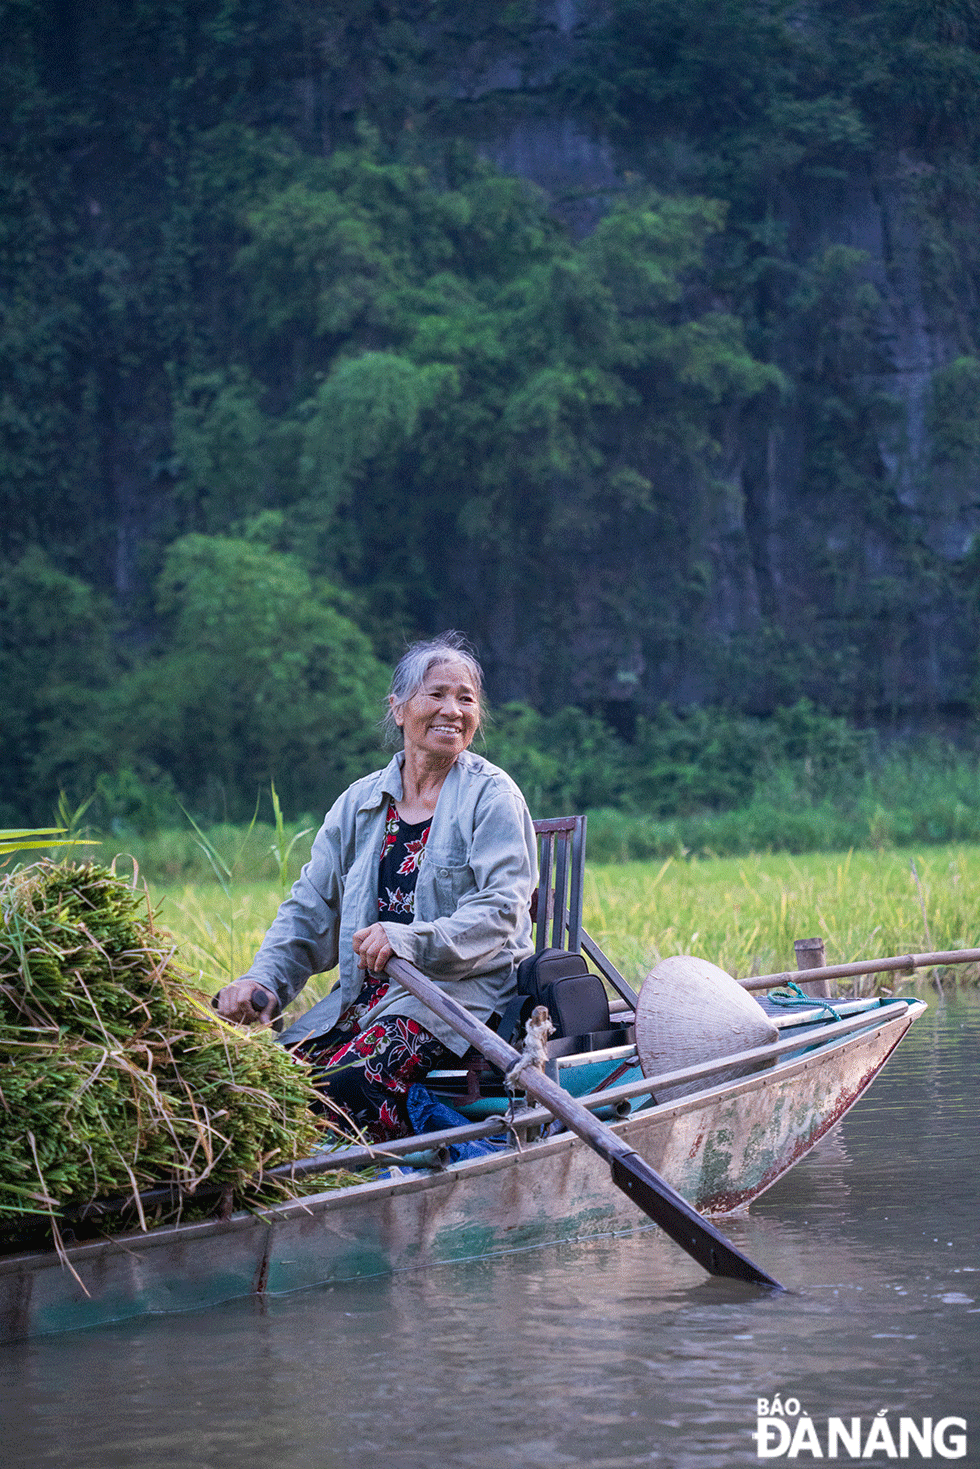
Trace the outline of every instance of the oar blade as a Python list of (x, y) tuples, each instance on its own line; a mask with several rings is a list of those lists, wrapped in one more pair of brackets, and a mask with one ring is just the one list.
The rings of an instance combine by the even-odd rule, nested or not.
[(758, 1267), (735, 1247), (708, 1221), (701, 1216), (636, 1153), (610, 1158), (612, 1181), (676, 1242), (709, 1273), (782, 1290), (781, 1284)]

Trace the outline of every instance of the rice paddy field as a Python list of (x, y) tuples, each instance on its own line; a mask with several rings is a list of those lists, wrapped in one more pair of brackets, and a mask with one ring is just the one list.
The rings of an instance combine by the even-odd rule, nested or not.
[[(705, 957), (738, 977), (794, 968), (794, 939), (823, 937), (828, 964), (914, 952), (980, 947), (980, 846), (959, 844), (916, 849), (794, 855), (785, 854), (590, 865), (587, 871), (585, 924), (589, 932), (632, 983), (639, 983), (659, 959), (684, 952)], [(203, 988), (215, 989), (247, 968), (285, 890), (280, 882), (233, 881), (151, 884), (151, 896), (163, 925), (173, 933), (185, 962), (201, 970)], [(947, 970), (944, 982), (977, 983), (976, 969)], [(330, 987), (327, 979), (310, 981), (301, 1008)], [(894, 986), (894, 974), (882, 982)]]

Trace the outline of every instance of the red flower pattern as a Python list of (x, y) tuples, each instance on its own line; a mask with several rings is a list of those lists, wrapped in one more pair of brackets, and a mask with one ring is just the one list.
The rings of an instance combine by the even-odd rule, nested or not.
[(387, 911), (391, 915), (409, 914), (414, 916), (415, 894), (414, 889), (407, 892), (399, 889), (386, 888), (386, 899), (379, 898), (379, 912)]
[[(312, 1066), (314, 1084), (351, 1116), (373, 1141), (382, 1142), (407, 1134), (409, 1125), (401, 1103), (410, 1086), (424, 1078), (433, 1066), (446, 1064), (453, 1054), (417, 1021), (401, 1015), (383, 1016), (361, 1029), (365, 1019), (389, 989), (386, 981), (369, 980), (329, 1033), (296, 1047)], [(416, 884), (431, 823), (403, 824), (394, 803), (389, 801), (379, 862), (379, 916), (388, 922), (411, 923), (414, 917)]]
[[(313, 1068), (313, 1083), (331, 1095), (331, 1076), (341, 1072), (350, 1075), (352, 1064), (362, 1077), (356, 1088), (361, 1107), (355, 1109), (356, 1120), (372, 1141), (381, 1142), (405, 1135), (409, 1128), (398, 1104), (413, 1083), (423, 1080), (433, 1065), (444, 1064), (451, 1054), (421, 1024), (406, 1016), (382, 1016), (361, 1032), (335, 1030), (313, 1042), (301, 1043), (301, 1050)], [(388, 985), (366, 989), (340, 1019), (349, 1026), (356, 1010), (362, 1015), (380, 1000)]]
[(394, 802), (388, 802), (385, 832), (380, 858), (378, 912), (382, 921), (412, 923), (415, 912), (415, 888), (431, 826), (431, 822), (410, 824), (402, 822)]
[(428, 832), (428, 827), (420, 840), (406, 842), (405, 847), (406, 854), (398, 870), (398, 875), (407, 875), (418, 871), (423, 859)]

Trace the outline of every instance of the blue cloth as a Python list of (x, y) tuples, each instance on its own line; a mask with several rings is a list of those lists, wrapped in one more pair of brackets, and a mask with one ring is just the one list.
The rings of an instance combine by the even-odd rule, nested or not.
[[(428, 1089), (420, 1084), (414, 1084), (407, 1090), (406, 1105), (413, 1132), (418, 1135), (469, 1124), (467, 1118), (435, 1097)], [(508, 1135), (505, 1133), (488, 1138), (451, 1144), (446, 1148), (451, 1162), (488, 1155), (505, 1150), (509, 1144)]]

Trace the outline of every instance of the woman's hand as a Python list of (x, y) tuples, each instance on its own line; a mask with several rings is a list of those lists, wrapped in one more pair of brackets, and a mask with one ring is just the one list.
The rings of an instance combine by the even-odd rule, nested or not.
[(269, 989), (247, 978), (239, 978), (217, 992), (212, 1002), (213, 1007), (225, 1019), (243, 1024), (270, 1023), (279, 1013), (279, 1001)]
[(382, 923), (377, 923), (353, 933), (352, 942), (353, 948), (358, 957), (358, 967), (373, 973), (381, 973), (394, 952)]

